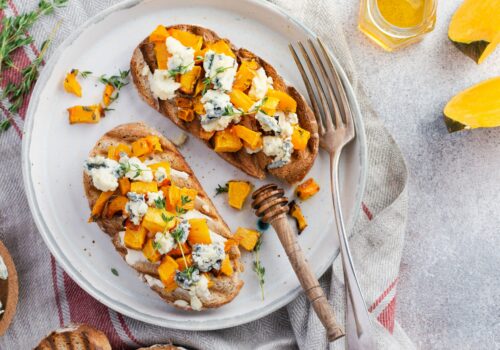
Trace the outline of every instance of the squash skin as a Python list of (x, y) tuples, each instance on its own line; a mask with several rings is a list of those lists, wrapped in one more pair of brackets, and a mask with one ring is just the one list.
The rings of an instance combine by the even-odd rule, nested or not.
[(452, 98), (444, 108), (444, 120), (448, 130), (450, 133), (466, 129), (485, 128), (500, 126), (500, 77), (496, 77), (479, 83), (461, 92)]
[(500, 0), (465, 0), (452, 17), (449, 27), (448, 36), (455, 46), (466, 55), (474, 60), (476, 63), (481, 64), (495, 49), (500, 42), (500, 5)]

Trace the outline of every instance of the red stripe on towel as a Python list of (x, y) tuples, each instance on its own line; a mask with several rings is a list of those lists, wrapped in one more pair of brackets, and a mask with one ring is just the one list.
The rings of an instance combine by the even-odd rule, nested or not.
[(370, 222), (373, 218), (373, 215), (369, 209), (363, 201), (361, 204), (362, 205), (362, 209), (366, 215), (369, 221), (370, 219)]
[(384, 310), (381, 313), (377, 318), (380, 323), (392, 334), (393, 334), (394, 329), (395, 317), (396, 301), (396, 297), (394, 297)]
[(16, 131), (20, 139), (21, 138), (22, 140), (22, 131), (13, 118), (12, 114), (11, 114), (5, 106), (0, 101), (0, 109), (10, 121), (11, 124)]
[(399, 279), (399, 277), (396, 277), (396, 278), (388, 287), (375, 301), (368, 309), (369, 312), (373, 312), (373, 311), (382, 301), (389, 293), (394, 287), (397, 283)]
[(124, 318), (120, 313), (117, 313), (117, 316), (120, 323), (123, 329), (130, 340), (140, 346), (144, 346), (145, 345), (140, 342), (139, 342), (137, 338), (133, 335)]
[(64, 272), (64, 283), (70, 314), (71, 323), (83, 323), (91, 325), (104, 332), (108, 337), (113, 348), (114, 349), (120, 349), (125, 347), (125, 345), (119, 336), (111, 321), (107, 307), (97, 301), (83, 290)]

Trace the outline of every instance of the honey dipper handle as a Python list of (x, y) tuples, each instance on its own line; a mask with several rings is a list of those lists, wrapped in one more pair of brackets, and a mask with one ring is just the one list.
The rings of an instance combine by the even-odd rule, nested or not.
[(344, 332), (341, 326), (337, 324), (334, 313), (333, 308), (329, 303), (322, 288), (320, 287), (319, 282), (312, 271), (299, 245), (295, 235), (285, 215), (284, 214), (276, 217), (270, 222), (277, 234), (282, 244), (301, 285), (313, 307), (318, 317), (326, 329), (328, 340), (331, 342), (343, 336)]

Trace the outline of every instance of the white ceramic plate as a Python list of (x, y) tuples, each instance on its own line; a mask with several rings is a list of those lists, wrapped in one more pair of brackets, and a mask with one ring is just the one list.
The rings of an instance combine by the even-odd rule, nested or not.
[[(36, 86), (28, 111), (23, 148), (23, 172), (29, 204), (38, 227), (47, 245), (59, 263), (78, 284), (95, 298), (115, 310), (136, 319), (165, 327), (194, 330), (218, 329), (245, 323), (262, 317), (291, 301), (299, 292), (299, 284), (272, 228), (266, 232), (261, 255), (266, 270), (265, 299), (261, 300), (259, 285), (252, 269), (252, 254), (244, 253), (245, 270), (243, 277), (245, 285), (233, 302), (221, 308), (200, 313), (180, 311), (166, 304), (139, 279), (114, 250), (109, 238), (94, 224), (86, 223), (89, 211), (82, 184), (82, 163), (98, 138), (107, 131), (119, 124), (142, 120), (172, 139), (181, 133), (176, 126), (143, 103), (131, 84), (122, 90), (111, 112), (97, 125), (68, 125), (66, 108), (76, 104), (90, 104), (100, 100), (103, 86), (88, 78), (83, 85), (84, 96), (81, 100), (64, 92), (62, 86), (64, 75), (72, 68), (90, 70), (97, 74), (111, 74), (127, 68), (134, 47), (159, 24), (191, 23), (211, 28), (223, 37), (228, 37), (237, 46), (248, 48), (270, 62), (286, 80), (305, 92), (303, 84), (287, 48), (289, 42), (303, 40), (312, 33), (270, 4), (258, 1), (186, 0), (154, 0), (145, 2), (129, 1), (115, 6), (93, 18), (63, 43), (49, 61)], [(329, 187), (329, 164), (326, 154), (320, 153), (310, 174), (322, 185), (322, 191), (302, 206), (310, 225), (298, 239), (318, 277), (331, 265), (338, 251)], [(346, 151), (341, 164), (344, 213), (348, 223), (352, 223), (358, 213), (365, 180), (365, 137), (359, 110), (350, 87), (348, 93), (354, 108), (358, 138)], [(264, 183), (250, 178), (229, 165), (195, 139), (191, 138), (181, 150), (209, 195), (213, 194), (216, 186), (234, 178), (250, 179), (256, 187)], [(240, 226), (255, 227), (257, 220), (247, 204), (246, 210), (238, 212), (228, 207), (222, 195), (213, 200), (232, 230)], [(110, 273), (112, 268), (118, 269), (119, 278)]]

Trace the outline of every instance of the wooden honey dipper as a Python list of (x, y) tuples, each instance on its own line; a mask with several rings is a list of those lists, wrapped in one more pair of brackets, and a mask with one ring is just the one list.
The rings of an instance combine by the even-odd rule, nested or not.
[(263, 222), (271, 224), (275, 230), (295, 272), (299, 281), (314, 309), (318, 317), (326, 329), (328, 340), (331, 342), (345, 335), (342, 327), (337, 324), (334, 313), (333, 308), (329, 303), (317, 279), (313, 273), (299, 245), (295, 235), (290, 225), (286, 215), (289, 211), (288, 200), (284, 195), (284, 190), (273, 184), (262, 186), (252, 194), (252, 206), (256, 214)]

